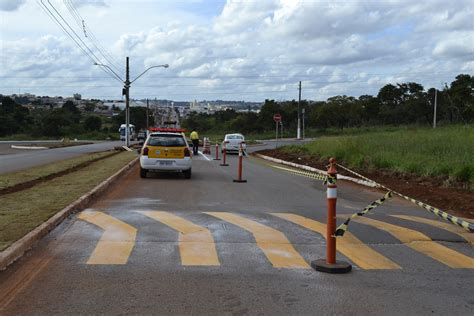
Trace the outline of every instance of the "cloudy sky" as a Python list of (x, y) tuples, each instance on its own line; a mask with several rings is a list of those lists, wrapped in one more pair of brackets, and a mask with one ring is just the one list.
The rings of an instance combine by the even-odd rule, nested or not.
[[(399, 0), (332, 0), (299, 1), (295, 0), (201, 0), (0, 0), (0, 94), (29, 93), (40, 95), (58, 95), (69, 96), (78, 91), (85, 97), (121, 99), (121, 83), (99, 66), (93, 66), (94, 61), (108, 65), (124, 79), (125, 56), (130, 56), (131, 80), (148, 67), (167, 63), (171, 67), (153, 69), (132, 84), (131, 93), (132, 98), (152, 98), (180, 100), (233, 100), (262, 101), (267, 98), (279, 100), (298, 99), (297, 82), (302, 81), (304, 99), (322, 100), (335, 95), (350, 95), (375, 94), (386, 83), (414, 81), (429, 87), (442, 88), (444, 82), (451, 82), (458, 73), (474, 74), (474, 1), (470, 0)], [(65, 34), (60, 25), (72, 36)]]

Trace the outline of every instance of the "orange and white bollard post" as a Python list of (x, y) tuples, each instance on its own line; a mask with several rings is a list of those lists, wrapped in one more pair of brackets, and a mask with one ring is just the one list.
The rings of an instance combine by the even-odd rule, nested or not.
[(215, 157), (214, 160), (220, 160), (219, 155), (218, 157), (219, 146), (217, 142), (216, 141), (215, 151), (216, 149), (215, 153)]
[(223, 149), (222, 154), (223, 152), (223, 162), (219, 165), (222, 166), (228, 166), (230, 165), (226, 163), (226, 149), (224, 145)]
[(238, 178), (233, 180), (233, 182), (242, 183), (244, 183), (248, 181), (242, 179), (243, 159), (243, 149), (241, 144), (239, 150), (238, 167)]
[(311, 262), (311, 266), (317, 271), (329, 273), (347, 273), (351, 271), (352, 267), (349, 263), (342, 261), (336, 261), (336, 239), (335, 235), (336, 225), (336, 214), (337, 192), (337, 177), (336, 162), (335, 158), (330, 158), (329, 162), (330, 162), (329, 168), (327, 172), (327, 214), (326, 237), (326, 259), (319, 259)]

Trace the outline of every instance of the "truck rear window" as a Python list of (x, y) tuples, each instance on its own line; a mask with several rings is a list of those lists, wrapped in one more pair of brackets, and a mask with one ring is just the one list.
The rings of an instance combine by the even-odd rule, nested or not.
[(172, 135), (161, 135), (157, 136), (154, 136), (150, 137), (150, 138), (147, 145), (151, 146), (172, 147), (179, 147), (186, 146), (185, 140), (182, 136)]

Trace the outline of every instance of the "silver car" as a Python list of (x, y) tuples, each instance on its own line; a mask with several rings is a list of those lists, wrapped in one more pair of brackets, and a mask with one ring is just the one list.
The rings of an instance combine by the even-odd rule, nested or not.
[(238, 152), (241, 145), (243, 149), (245, 152), (246, 148), (245, 139), (243, 135), (238, 133), (234, 133), (232, 134), (226, 134), (222, 143), (222, 149), (226, 148), (226, 152)]

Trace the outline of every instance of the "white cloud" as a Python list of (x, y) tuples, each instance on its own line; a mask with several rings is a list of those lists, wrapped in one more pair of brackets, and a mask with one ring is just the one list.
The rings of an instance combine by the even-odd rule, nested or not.
[[(375, 94), (383, 84), (398, 80), (407, 80), (419, 82), (426, 86), (452, 80), (460, 72), (473, 72), (474, 39), (471, 18), (474, 9), (471, 2), (462, 0), (449, 3), (439, 0), (415, 2), (409, 0), (391, 1), (308, 1), (286, 0), (246, 1), (227, 0), (220, 11), (214, 11), (217, 3), (173, 2), (140, 1), (140, 11), (128, 1), (101, 1), (73, 2), (97, 37), (118, 62), (122, 75), (125, 56), (130, 56), (132, 78), (149, 66), (168, 63), (170, 68), (153, 69), (133, 85), (132, 97), (155, 97), (181, 100), (200, 99), (232, 99), (263, 100), (267, 98), (296, 98), (296, 84), (301, 79), (304, 83), (304, 97), (322, 99), (339, 93), (348, 95)], [(2, 30), (9, 29), (1, 39), (0, 93), (18, 92), (18, 86), (31, 92), (49, 94), (69, 94), (77, 90), (85, 96), (120, 96), (120, 84), (108, 77), (75, 47), (74, 43), (69, 39), (43, 14), (33, 15), (39, 9), (33, 0), (29, 1), (18, 10), (2, 14)], [(65, 17), (74, 22), (65, 7), (60, 7)], [(1, 78), (6, 75), (18, 77)]]
[(24, 4), (26, 0), (0, 0), (0, 11), (13, 11), (17, 10)]

